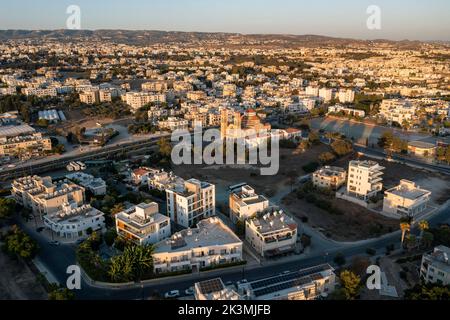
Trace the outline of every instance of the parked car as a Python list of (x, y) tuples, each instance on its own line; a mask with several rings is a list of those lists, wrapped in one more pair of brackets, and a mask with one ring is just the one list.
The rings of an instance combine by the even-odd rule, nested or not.
[(60, 244), (60, 242), (58, 241), (50, 241), (50, 243), (49, 244), (53, 246), (59, 246)]
[(166, 299), (169, 298), (176, 298), (180, 296), (180, 294), (179, 290), (171, 290), (173, 291), (166, 292), (164, 296)]
[(194, 295), (194, 287), (191, 287), (185, 290), (185, 294), (186, 296), (190, 296)]

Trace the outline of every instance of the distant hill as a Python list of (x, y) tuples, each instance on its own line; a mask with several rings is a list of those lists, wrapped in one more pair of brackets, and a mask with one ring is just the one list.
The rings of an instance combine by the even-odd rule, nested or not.
[(234, 40), (239, 40), (243, 42), (248, 42), (255, 45), (260, 44), (270, 45), (270, 44), (286, 46), (313, 46), (324, 45), (345, 46), (358, 43), (370, 45), (383, 43), (408, 48), (413, 48), (422, 44), (422, 42), (416, 41), (394, 41), (379, 39), (381, 40), (359, 40), (338, 38), (316, 35), (291, 35), (269, 34), (252, 34), (246, 35), (234, 33), (221, 33), (160, 31), (106, 30), (72, 30), (63, 29), (59, 30), (0, 30), (0, 41), (23, 39), (36, 40), (55, 40), (63, 42), (89, 39), (102, 41), (106, 40), (122, 44), (149, 45), (160, 43), (189, 43), (208, 40), (213, 41), (218, 41), (224, 44), (230, 44)]

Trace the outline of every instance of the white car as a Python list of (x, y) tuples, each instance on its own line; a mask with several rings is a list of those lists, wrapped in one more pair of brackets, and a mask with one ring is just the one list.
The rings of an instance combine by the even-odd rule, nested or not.
[(195, 288), (191, 287), (185, 290), (185, 294), (186, 296), (190, 296), (194, 295), (194, 289)]
[(167, 292), (166, 291), (165, 296), (166, 300), (168, 298), (176, 298), (180, 296), (180, 294), (179, 290), (172, 290), (174, 291)]

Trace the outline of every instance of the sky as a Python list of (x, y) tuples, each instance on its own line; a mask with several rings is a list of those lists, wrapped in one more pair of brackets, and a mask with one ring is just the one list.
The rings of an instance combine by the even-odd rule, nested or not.
[[(156, 30), (175, 31), (230, 32), (248, 34), (311, 34), (361, 39), (424, 40), (441, 40), (450, 41), (450, 0), (444, 0), (7, 0), (2, 0), (0, 6), (0, 30), (11, 29), (43, 30), (52, 29), (65, 29), (68, 16), (66, 10), (69, 5), (78, 5), (81, 10), (81, 28), (93, 30), (98, 29)], [(381, 30), (368, 30), (366, 23), (369, 16), (366, 11), (370, 5), (378, 5), (381, 11)]]

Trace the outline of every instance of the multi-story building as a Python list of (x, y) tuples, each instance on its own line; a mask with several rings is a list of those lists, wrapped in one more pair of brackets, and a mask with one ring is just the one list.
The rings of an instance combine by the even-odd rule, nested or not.
[(333, 90), (328, 88), (321, 88), (318, 95), (325, 101), (323, 102), (328, 102), (332, 100), (333, 98)]
[(146, 105), (150, 103), (162, 103), (166, 102), (166, 97), (164, 94), (145, 92), (128, 92), (121, 98), (131, 107), (132, 111), (136, 111)]
[(450, 262), (449, 258), (450, 254), (450, 248), (443, 246), (439, 246), (434, 249), (433, 253), (423, 255), (422, 260), (420, 271), (420, 275), (423, 280), (427, 283), (439, 284), (445, 286), (450, 285)]
[(386, 99), (382, 101), (380, 106), (379, 113), (385, 120), (391, 123), (395, 122), (396, 123), (402, 126), (406, 123), (412, 123), (416, 119), (416, 115), (417, 107), (411, 101), (398, 99)]
[(318, 188), (328, 189), (333, 190), (337, 190), (346, 183), (347, 174), (345, 170), (339, 167), (326, 166), (313, 173), (312, 178), (313, 185)]
[(242, 241), (235, 235), (231, 229), (227, 226), (217, 217), (214, 217), (200, 221), (197, 225), (197, 228), (183, 230), (175, 234), (170, 238), (155, 245), (155, 250), (153, 256), (154, 269), (155, 273), (173, 272), (183, 270), (189, 270), (198, 271), (203, 268), (224, 264), (235, 263), (242, 261)]
[(353, 90), (349, 89), (345, 90), (340, 90), (338, 94), (339, 101), (342, 103), (353, 103), (355, 98), (355, 93)]
[(188, 130), (189, 126), (189, 122), (188, 120), (175, 117), (168, 117), (168, 119), (163, 121), (159, 121), (158, 123), (158, 127), (163, 130), (168, 130), (172, 131), (179, 130)]
[(316, 97), (319, 96), (319, 87), (315, 86), (309, 86), (307, 87), (306, 87), (305, 91), (306, 95), (312, 96)]
[(95, 178), (95, 177), (89, 174), (87, 174), (83, 172), (75, 172), (77, 173), (73, 173), (66, 175), (66, 178), (74, 182), (75, 183), (80, 185), (91, 192), (94, 195), (105, 195), (107, 191), (107, 187), (106, 183), (103, 179), (99, 178)]
[(223, 87), (223, 97), (235, 97), (236, 95), (237, 88), (235, 84), (225, 84)]
[(347, 191), (349, 195), (359, 198), (365, 201), (377, 195), (381, 191), (383, 186), (382, 181), (383, 181), (382, 177), (384, 168), (377, 163), (373, 161), (351, 161), (349, 164), (348, 176)]
[(79, 94), (79, 98), (82, 103), (89, 104), (95, 104), (100, 102), (100, 95), (99, 90), (93, 90), (89, 91), (82, 92)]
[(51, 139), (47, 137), (43, 137), (41, 133), (36, 132), (29, 135), (20, 135), (12, 137), (0, 137), (0, 156), (5, 157), (16, 157), (20, 159), (28, 159), (34, 156), (39, 156), (43, 155), (47, 152), (51, 152), (52, 148)]
[(48, 96), (52, 97), (56, 97), (57, 96), (57, 92), (56, 88), (23, 88), (22, 91), (22, 93), (28, 96), (33, 96), (44, 97)]
[(195, 283), (194, 288), (194, 296), (196, 300), (241, 300), (240, 296), (232, 286), (225, 286), (221, 278), (216, 278), (214, 279), (206, 280)]
[(44, 225), (58, 236), (68, 239), (75, 240), (89, 236), (90, 231), (95, 231), (102, 230), (105, 226), (104, 213), (94, 208), (87, 204), (79, 206), (75, 203), (70, 204), (65, 202), (60, 210), (54, 213), (48, 214), (43, 217)]
[(328, 264), (317, 266), (268, 278), (240, 284), (238, 286), (238, 292), (245, 300), (315, 300), (320, 298), (324, 298), (334, 291), (336, 282), (336, 276), (332, 267)]
[(253, 218), (258, 212), (262, 212), (269, 207), (269, 202), (267, 198), (261, 195), (256, 194), (254, 189), (247, 185), (245, 185), (239, 189), (232, 192), (229, 197), (230, 217), (235, 224), (238, 221), (244, 221), (249, 218)]
[(250, 244), (252, 248), (256, 250), (261, 257), (270, 257), (294, 251), (296, 246), (297, 238), (297, 230), (298, 226), (294, 219), (290, 217), (281, 211), (276, 211), (271, 213), (267, 213), (261, 216), (246, 220), (245, 237), (246, 241)]
[(170, 218), (164, 215), (159, 213), (159, 208), (158, 204), (153, 202), (148, 204), (144, 203), (134, 206), (117, 214), (115, 218), (116, 222), (116, 230), (118, 235), (139, 245), (154, 244), (163, 240), (171, 236), (171, 229)]
[(431, 196), (431, 192), (420, 188), (414, 182), (406, 180), (401, 180), (399, 185), (386, 191), (385, 192), (383, 207), (384, 212), (398, 216), (398, 218), (407, 217), (415, 217), (426, 210)]
[(186, 180), (183, 185), (177, 185), (170, 189), (166, 189), (167, 201), (167, 212), (172, 221), (187, 228), (197, 224), (201, 220), (215, 215), (215, 186), (207, 182), (204, 182), (194, 179)]
[(62, 180), (55, 183), (52, 181), (51, 177), (27, 176), (14, 180), (12, 184), (12, 194), (18, 203), (27, 208), (29, 208), (35, 213), (41, 216), (58, 212), (62, 209), (63, 205), (68, 203), (70, 204), (74, 203), (80, 207), (84, 202), (84, 188), (73, 183), (67, 180)]

